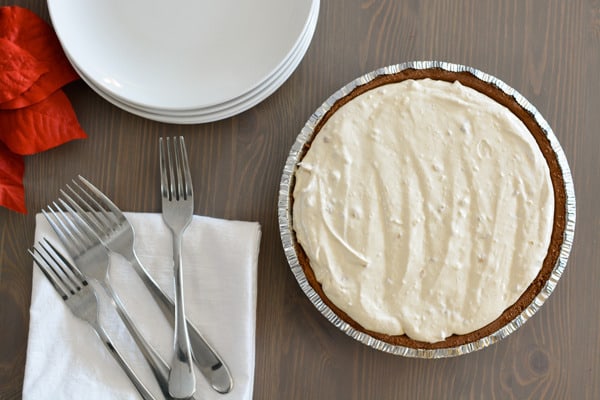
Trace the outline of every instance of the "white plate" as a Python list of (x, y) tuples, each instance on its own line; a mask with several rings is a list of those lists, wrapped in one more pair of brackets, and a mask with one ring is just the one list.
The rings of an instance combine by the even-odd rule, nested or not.
[(172, 110), (193, 110), (226, 102), (252, 90), (271, 76), (295, 48), (310, 16), (314, 0), (224, 0), (215, 2), (183, 0), (168, 4), (154, 0), (105, 0), (101, 1), (59, 0), (47, 0), (53, 24), (61, 43), (82, 72), (99, 88), (122, 101), (151, 109)]
[[(241, 104), (255, 98), (261, 93), (265, 92), (265, 88), (271, 87), (278, 82), (279, 82), (275, 89), (283, 83), (280, 77), (285, 76), (286, 80), (295, 69), (306, 52), (309, 46), (316, 28), (318, 18), (319, 6), (319, 1), (315, 1), (311, 10), (311, 14), (296, 46), (276, 70), (266, 79), (257, 86), (237, 97), (221, 103), (210, 106), (193, 109), (159, 109), (147, 107), (118, 99), (122, 103), (126, 103), (133, 108), (152, 114), (157, 114), (173, 116), (195, 116), (201, 113), (211, 113), (224, 110)], [(82, 73), (80, 67), (76, 68)], [(105, 94), (110, 96), (110, 92)], [(266, 97), (264, 95), (261, 100)], [(71, 62), (75, 65), (77, 63)]]
[[(103, 98), (118, 107), (133, 114), (146, 118), (167, 123), (190, 124), (210, 122), (227, 118), (247, 110), (266, 98), (281, 86), (290, 76), (300, 63), (309, 46), (316, 27), (318, 16), (318, 0), (314, 11), (298, 48), (293, 51), (286, 63), (277, 73), (271, 76), (260, 86), (231, 101), (205, 108), (200, 108), (196, 110), (165, 110), (145, 108), (120, 100), (96, 85), (78, 66), (71, 58), (71, 62), (84, 81)], [(70, 58), (68, 51), (66, 56)]]

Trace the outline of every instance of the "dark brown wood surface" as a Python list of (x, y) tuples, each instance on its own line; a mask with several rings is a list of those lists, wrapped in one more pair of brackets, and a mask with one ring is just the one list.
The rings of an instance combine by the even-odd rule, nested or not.
[[(26, 158), (25, 186), (29, 213), (23, 216), (0, 207), (0, 400), (21, 398), (27, 343), (32, 265), (26, 250), (33, 242), (35, 213), (57, 196), (58, 190), (79, 173), (89, 178), (125, 210), (159, 212), (157, 140), (162, 135), (185, 135), (196, 189), (195, 213), (221, 218), (260, 221), (263, 231), (258, 269), (255, 399), (600, 399), (600, 214), (598, 210), (600, 163), (600, 0), (524, 0), (473, 0), (457, 1), (435, 0), (323, 0), (313, 42), (298, 69), (284, 85), (261, 104), (233, 118), (209, 124), (177, 125), (154, 122), (130, 114), (104, 101), (80, 80), (65, 89), (89, 138)], [(299, 287), (289, 269), (280, 242), (276, 210), (280, 176), (288, 151), (308, 117), (330, 94), (354, 78), (379, 67), (408, 60), (442, 60), (470, 65), (499, 77), (527, 97), (547, 119), (564, 148), (573, 173), (577, 197), (577, 227), (574, 247), (565, 274), (544, 307), (518, 331), (491, 347), (463, 357), (431, 361), (402, 358), (372, 350), (341, 333), (314, 308)], [(21, 4), (49, 20), (45, 1), (0, 1), (0, 5)]]

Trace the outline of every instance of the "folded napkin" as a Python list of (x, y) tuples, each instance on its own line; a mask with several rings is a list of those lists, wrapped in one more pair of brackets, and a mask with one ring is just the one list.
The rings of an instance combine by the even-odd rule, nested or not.
[[(183, 264), (186, 313), (206, 339), (224, 359), (233, 375), (234, 389), (229, 394), (223, 395), (214, 392), (197, 369), (197, 399), (251, 399), (253, 394), (255, 347), (255, 323), (257, 263), (261, 231), (259, 223), (222, 220), (195, 215), (183, 238)], [(140, 399), (138, 393), (89, 325), (73, 315), (37, 267), (33, 271), (29, 337), (23, 393), (24, 400), (59, 399)], [(122, 257), (115, 255), (111, 256), (110, 279), (131, 317), (147, 339), (169, 364), (171, 359), (173, 339), (170, 325), (133, 269)], [(168, 295), (173, 296), (172, 237), (160, 214), (125, 213), (136, 233), (136, 250), (141, 262)], [(99, 289), (101, 322), (115, 344), (146, 385), (159, 398), (163, 397), (150, 370), (116, 313), (109, 305), (106, 294)], [(39, 213), (36, 217), (35, 242), (45, 237), (62, 250), (61, 244), (43, 216)]]

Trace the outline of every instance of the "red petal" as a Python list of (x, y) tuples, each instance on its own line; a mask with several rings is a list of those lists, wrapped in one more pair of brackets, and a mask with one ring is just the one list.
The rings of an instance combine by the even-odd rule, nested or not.
[(16, 6), (0, 7), (0, 36), (13, 42), (30, 53), (48, 68), (49, 72), (45, 74), (28, 90), (13, 100), (0, 104), (0, 109), (14, 109), (28, 106), (42, 100), (63, 86), (79, 78), (77, 74), (73, 69), (65, 55), (54, 31), (47, 23), (30, 10)]
[(31, 86), (44, 73), (48, 71), (46, 67), (35, 59), (30, 53), (4, 38), (0, 38), (0, 102), (5, 102), (13, 99), (21, 94)]
[(0, 110), (0, 139), (12, 152), (22, 155), (28, 155), (44, 151), (75, 139), (86, 138), (87, 136), (79, 124), (78, 120), (69, 100), (62, 90), (58, 90), (48, 98), (31, 106), (15, 110)]
[(12, 153), (5, 145), (0, 142), (0, 205), (21, 213), (26, 213), (24, 186), (23, 185), (23, 178), (25, 166), (22, 156)]

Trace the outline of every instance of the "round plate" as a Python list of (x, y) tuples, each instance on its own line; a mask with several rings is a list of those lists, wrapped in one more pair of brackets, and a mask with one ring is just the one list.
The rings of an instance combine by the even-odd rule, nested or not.
[(113, 96), (97, 86), (84, 72), (80, 70), (76, 62), (72, 60), (68, 52), (65, 52), (74, 68), (85, 82), (97, 93), (106, 100), (118, 107), (133, 114), (146, 118), (162, 122), (184, 124), (206, 123), (230, 117), (240, 113), (252, 107), (270, 95), (286, 81), (300, 63), (309, 46), (317, 24), (319, 2), (315, 2), (314, 11), (298, 48), (294, 50), (285, 64), (262, 84), (249, 92), (227, 102), (220, 104), (195, 110), (156, 110), (131, 104)]
[(183, 0), (168, 6), (165, 2), (134, 0), (126, 1), (112, 0), (85, 2), (70, 0), (47, 0), (53, 24), (61, 43), (81, 70), (98, 88), (125, 102), (150, 108), (167, 110), (196, 109), (222, 103), (248, 92), (271, 76), (297, 45), (311, 14), (311, 9), (315, 0), (259, 0), (251, 2), (236, 0), (213, 2)]

